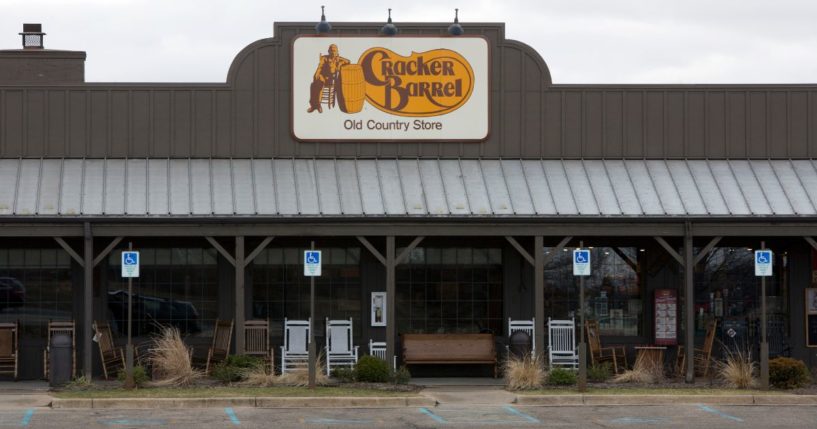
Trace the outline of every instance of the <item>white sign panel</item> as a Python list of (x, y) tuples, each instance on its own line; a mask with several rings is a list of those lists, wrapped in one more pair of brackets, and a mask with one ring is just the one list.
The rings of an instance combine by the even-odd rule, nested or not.
[(121, 276), (124, 278), (138, 278), (139, 276), (140, 263), (139, 258), (139, 251), (124, 251), (121, 255)]
[(308, 250), (304, 252), (304, 276), (314, 277), (321, 276), (321, 251), (317, 250)]
[(483, 37), (345, 37), (301, 36), (294, 40), (292, 54), (292, 130), (295, 138), (305, 141), (385, 141), (396, 140), (419, 141), (483, 141), (489, 134), (489, 44)]
[(773, 255), (771, 250), (755, 250), (755, 276), (773, 276)]
[(591, 276), (590, 258), (590, 251), (586, 249), (577, 249), (573, 251), (573, 272), (574, 276)]

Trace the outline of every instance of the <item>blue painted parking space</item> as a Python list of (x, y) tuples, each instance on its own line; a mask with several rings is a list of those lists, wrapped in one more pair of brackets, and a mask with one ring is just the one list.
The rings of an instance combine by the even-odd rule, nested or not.
[(6, 410), (0, 411), (0, 427), (28, 427), (31, 423), (33, 417), (35, 413), (35, 409), (31, 408), (24, 410)]

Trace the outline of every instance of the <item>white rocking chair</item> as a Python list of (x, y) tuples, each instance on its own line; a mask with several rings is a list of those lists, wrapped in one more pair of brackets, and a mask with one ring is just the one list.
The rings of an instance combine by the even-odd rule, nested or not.
[[(384, 361), (387, 361), (386, 356), (386, 342), (375, 342), (370, 339), (369, 344), (369, 354), (378, 358)], [(397, 358), (395, 355), (393, 365), (395, 370), (397, 366), (396, 364)]]
[(578, 368), (578, 356), (575, 341), (575, 323), (573, 319), (567, 320), (552, 320), (548, 317), (548, 346), (549, 364), (552, 369), (555, 366), (564, 366), (572, 368)]
[(281, 370), (282, 374), (298, 368), (304, 368), (308, 362), (308, 346), (310, 334), (310, 329), (311, 319), (305, 320), (289, 320), (285, 318), (284, 323), (284, 343), (281, 347)]
[(330, 320), (326, 318), (326, 367), (327, 377), (331, 374), (332, 366), (345, 366), (352, 367), (357, 363), (358, 357), (358, 346), (353, 346), (352, 327), (352, 319), (344, 320)]
[[(535, 357), (536, 356), (535, 343), (535, 317), (530, 320), (512, 320), (510, 317), (508, 320), (508, 338), (509, 342), (512, 335), (516, 332), (520, 331), (524, 332), (528, 334), (531, 340), (531, 355)], [(509, 351), (509, 345), (508, 348)]]

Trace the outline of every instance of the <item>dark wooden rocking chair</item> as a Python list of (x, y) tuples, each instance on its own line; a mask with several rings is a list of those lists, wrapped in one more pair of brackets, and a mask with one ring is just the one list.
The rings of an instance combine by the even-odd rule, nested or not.
[(122, 347), (117, 348), (114, 343), (109, 323), (104, 323), (94, 322), (93, 327), (95, 334), (95, 339), (98, 344), (103, 370), (103, 374), (106, 380), (112, 375), (116, 376), (115, 370), (120, 370), (125, 367), (125, 359)]
[(11, 323), (0, 323), (0, 375), (12, 375), (17, 381), (18, 373), (19, 343), (18, 324), (16, 321)]

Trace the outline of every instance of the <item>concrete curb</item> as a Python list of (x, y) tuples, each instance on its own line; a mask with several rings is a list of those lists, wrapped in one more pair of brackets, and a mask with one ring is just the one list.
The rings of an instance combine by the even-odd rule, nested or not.
[(426, 406), (434, 407), (436, 403), (433, 399), (420, 396), (400, 396), (398, 397), (234, 397), (212, 398), (98, 398), (92, 399), (54, 398), (51, 404), (52, 408), (69, 409), (170, 409), (195, 408), (240, 407), (279, 408), (362, 408)]
[(520, 405), (559, 406), (604, 406), (627, 405), (659, 405), (692, 404), (739, 405), (817, 405), (817, 395), (605, 395), (601, 394), (585, 395), (572, 394), (574, 395), (518, 395), (515, 402)]

